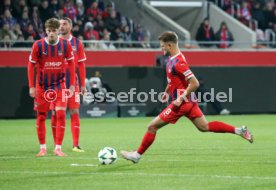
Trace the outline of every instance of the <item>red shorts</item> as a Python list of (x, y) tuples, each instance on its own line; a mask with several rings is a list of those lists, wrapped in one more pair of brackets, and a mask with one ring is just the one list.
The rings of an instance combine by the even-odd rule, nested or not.
[(175, 107), (172, 103), (159, 114), (159, 116), (164, 122), (174, 124), (178, 121), (177, 120), (183, 116), (185, 116), (191, 120), (192, 120), (195, 118), (197, 118), (203, 116), (203, 114), (199, 107), (197, 102), (184, 102), (179, 108), (175, 108)]
[[(75, 86), (75, 91), (72, 96), (67, 99), (67, 108), (70, 109), (79, 109), (80, 107), (80, 90), (78, 85)], [(50, 110), (55, 110), (55, 105), (56, 104), (52, 103), (50, 105)]]
[(45, 91), (40, 89), (37, 89), (36, 92), (36, 96), (34, 100), (34, 110), (40, 112), (48, 112), (52, 106), (54, 107), (58, 106), (59, 107), (66, 107), (67, 103), (66, 95), (65, 97), (62, 97), (62, 89), (60, 90), (55, 90), (55, 91), (50, 89)]

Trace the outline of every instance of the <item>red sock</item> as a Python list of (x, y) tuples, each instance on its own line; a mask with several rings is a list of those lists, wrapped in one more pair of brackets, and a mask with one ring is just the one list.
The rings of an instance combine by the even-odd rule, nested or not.
[(156, 135), (154, 132), (154, 134), (147, 132), (146, 133), (143, 138), (142, 142), (137, 151), (138, 153), (142, 155), (149, 147), (154, 141)]
[(52, 132), (54, 143), (56, 142), (56, 122), (57, 124), (56, 114), (52, 114), (51, 119), (51, 124)]
[(71, 129), (73, 141), (73, 146), (76, 147), (74, 146), (79, 146), (79, 141), (80, 127), (80, 123), (79, 114), (75, 114), (71, 115)]
[(57, 121), (56, 130), (56, 142), (55, 140), (56, 145), (62, 145), (63, 139), (64, 138), (65, 126), (66, 114), (65, 110), (60, 110), (56, 111), (56, 117)]
[(37, 134), (40, 145), (45, 144), (46, 144), (46, 139), (45, 141), (46, 133), (45, 121), (46, 119), (46, 113), (38, 112), (37, 115), (37, 119), (36, 123), (37, 127)]
[(219, 133), (235, 133), (235, 127), (221, 122), (215, 121), (211, 122), (209, 122), (208, 125), (208, 130), (212, 132)]

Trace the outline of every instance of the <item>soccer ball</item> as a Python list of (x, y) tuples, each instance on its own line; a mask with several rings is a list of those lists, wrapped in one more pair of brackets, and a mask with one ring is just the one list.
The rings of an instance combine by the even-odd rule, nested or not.
[(100, 163), (104, 165), (108, 165), (113, 163), (117, 161), (117, 155), (116, 150), (110, 147), (106, 147), (102, 149), (101, 149), (98, 154), (98, 158)]

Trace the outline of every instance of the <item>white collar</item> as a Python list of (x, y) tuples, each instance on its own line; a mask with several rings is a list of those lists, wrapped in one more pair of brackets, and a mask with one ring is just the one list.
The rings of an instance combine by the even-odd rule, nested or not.
[[(68, 37), (68, 41), (71, 41), (73, 37), (70, 33), (69, 39)], [(61, 37), (63, 36), (60, 35), (58, 36), (63, 39), (66, 39)]]
[(48, 45), (53, 45), (53, 46), (58, 44), (59, 42), (59, 37), (56, 43), (54, 44), (50, 44), (48, 40), (47, 41), (47, 37), (45, 37), (45, 40)]
[(176, 57), (181, 54), (180, 50), (177, 54), (171, 57), (170, 56), (170, 60), (172, 60)]

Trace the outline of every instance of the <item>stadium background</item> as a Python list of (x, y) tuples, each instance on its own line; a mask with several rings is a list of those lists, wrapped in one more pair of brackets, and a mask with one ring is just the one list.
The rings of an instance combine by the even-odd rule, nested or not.
[[(93, 0), (60, 1), (56, 0), (2, 0), (0, 4), (0, 118), (0, 189), (116, 189), (139, 190), (182, 189), (196, 190), (200, 189), (211, 190), (217, 189), (240, 190), (275, 189), (276, 183), (276, 139), (275, 134), (276, 90), (275, 86), (276, 76), (275, 35), (275, 0), (213, 0), (211, 4), (206, 1), (162, 1), (164, 6), (151, 5), (152, 1), (136, 0), (99, 0), (99, 9), (104, 10), (115, 10), (120, 15), (115, 22), (120, 25), (117, 36), (114, 27), (108, 29), (114, 48), (108, 49), (102, 40), (104, 33), (101, 28), (95, 28), (99, 35), (99, 40), (94, 35), (84, 35), (85, 24), (90, 21), (95, 26), (105, 20), (93, 21), (89, 13), (77, 18), (74, 24), (74, 35), (84, 40), (87, 57), (87, 77), (93, 76), (96, 71), (100, 71), (105, 82), (109, 84), (114, 92), (127, 91), (131, 88), (146, 92), (153, 88), (159, 92), (163, 91), (166, 84), (166, 79), (163, 59), (156, 37), (164, 30), (174, 30), (179, 36), (181, 50), (185, 55), (194, 73), (205, 80), (206, 87), (227, 92), (229, 88), (233, 88), (233, 103), (222, 103), (232, 114), (227, 116), (211, 115), (216, 114), (211, 105), (207, 105), (207, 119), (211, 121), (218, 120), (237, 126), (246, 124), (254, 136), (254, 143), (250, 144), (239, 137), (227, 134), (199, 133), (190, 121), (184, 118), (160, 131), (155, 143), (143, 157), (140, 163), (135, 165), (121, 158), (114, 164), (106, 166), (100, 165), (97, 157), (99, 150), (109, 145), (117, 150), (133, 150), (141, 143), (141, 139), (152, 117), (139, 117), (131, 118), (125, 113), (141, 111), (140, 116), (154, 116), (163, 108), (159, 103), (146, 102), (142, 105), (121, 106), (122, 112), (110, 115), (116, 118), (106, 118), (92, 119), (83, 114), (81, 120), (81, 146), (86, 152), (80, 153), (72, 152), (72, 142), (69, 117), (67, 121), (67, 127), (63, 147), (68, 156), (60, 158), (53, 155), (54, 144), (52, 138), (49, 118), (46, 122), (48, 155), (42, 158), (36, 158), (38, 144), (35, 132), (35, 114), (32, 109), (33, 101), (29, 96), (27, 78), (27, 63), (33, 40), (44, 36), (41, 25), (31, 25), (54, 14), (62, 15), (73, 7), (80, 2), (87, 5)], [(196, 40), (197, 30), (205, 17), (209, 17), (211, 25), (216, 32), (222, 20), (226, 22), (234, 37), (232, 47), (218, 48), (215, 41), (209, 42)], [(20, 11), (27, 11), (32, 24), (21, 20)], [(4, 19), (4, 13), (7, 9), (11, 11), (13, 18)], [(122, 31), (126, 24), (130, 27), (131, 34)], [(91, 104), (92, 110), (98, 105), (100, 110), (107, 108), (99, 104)], [(17, 22), (22, 23), (21, 34), (17, 26), (13, 29)], [(64, 10), (63, 3), (67, 4), (70, 9)], [(259, 30), (254, 29), (252, 23), (259, 26)], [(129, 118), (117, 118), (119, 114)], [(41, 14), (38, 18), (37, 8)], [(107, 26), (114, 21), (109, 20)], [(261, 8), (256, 5), (261, 2)], [(68, 14), (73, 17), (77, 15)], [(91, 27), (90, 22), (87, 27)]]
[[(74, 25), (85, 28), (90, 21), (99, 35), (99, 39), (95, 38), (87, 39), (84, 31), (78, 35), (83, 41), (86, 47), (87, 61), (87, 78), (92, 77), (96, 71), (100, 71), (105, 82), (111, 87), (114, 92), (128, 92), (130, 88), (136, 88), (138, 92), (147, 92), (152, 88), (161, 93), (166, 85), (166, 80), (164, 68), (157, 60), (162, 55), (158, 47), (157, 37), (161, 31), (173, 30), (178, 33), (180, 41), (180, 47), (187, 59), (189, 64), (196, 75), (204, 78), (207, 88), (213, 88), (217, 91), (227, 92), (229, 88), (233, 88), (233, 103), (223, 103), (223, 106), (228, 108), (232, 114), (265, 113), (276, 113), (276, 91), (274, 87), (276, 64), (275, 51), (272, 46), (274, 38), (268, 38), (264, 41), (260, 42), (256, 33), (239, 20), (235, 14), (241, 9), (239, 4), (235, 0), (231, 7), (237, 11), (233, 13), (228, 11), (226, 1), (216, 1), (212, 3), (205, 1), (175, 1), (179, 5), (172, 5), (167, 1), (159, 1), (165, 5), (154, 5), (154, 2), (146, 1), (99, 1), (97, 9), (104, 12), (109, 13), (108, 8), (116, 12), (116, 21), (120, 21), (117, 28), (111, 27), (109, 18), (103, 19), (105, 28), (110, 28), (111, 40), (116, 49), (103, 49), (100, 45), (104, 43), (101, 29), (97, 16), (92, 15), (80, 17), (76, 12), (75, 17), (65, 11), (66, 7), (74, 6), (78, 9), (77, 5), (80, 1), (49, 1), (47, 10), (53, 10), (53, 4), (56, 2), (56, 12), (63, 9), (63, 15), (76, 18)], [(31, 43), (29, 36), (38, 39), (41, 34), (31, 34), (22, 27), (22, 33), (27, 35), (23, 41), (17, 39), (9, 41), (8, 46), (3, 46), (8, 43), (2, 38), (1, 43), (0, 59), (1, 107), (0, 118), (26, 118), (35, 117), (32, 108), (32, 101), (28, 94), (26, 68)], [(199, 41), (195, 40), (198, 27), (205, 17), (209, 18), (211, 27), (216, 31), (222, 20), (226, 22), (234, 37), (234, 41), (232, 47), (220, 49), (215, 46), (216, 42), (208, 42), (212, 47), (202, 47)], [(160, 110), (160, 104), (148, 101), (142, 109), (143, 114), (138, 116), (149, 116), (156, 115)], [(22, 24), (22, 19), (16, 8), (12, 2), (9, 8), (15, 22)], [(260, 26), (268, 26), (262, 29), (267, 36), (273, 32), (269, 24), (263, 24), (254, 17), (252, 8), (251, 19)], [(28, 4), (30, 13), (35, 5), (28, 1), (20, 1), (19, 4), (25, 2), (25, 6), (21, 6), (21, 13)], [(207, 105), (206, 114), (216, 114), (211, 105)], [(131, 38), (127, 38), (124, 29), (127, 25), (130, 29)], [(6, 21), (2, 14), (2, 29), (5, 23), (12, 25), (11, 21)], [(122, 36), (115, 37), (116, 29), (121, 28)], [(94, 1), (82, 1), (83, 5), (87, 6)], [(38, 4), (38, 12), (42, 14), (42, 5)], [(262, 5), (264, 11), (268, 3)], [(133, 109), (133, 105), (129, 104), (129, 110)], [(45, 21), (47, 15), (40, 18)], [(48, 17), (55, 13), (50, 11)], [(251, 1), (250, 7), (255, 4)], [(77, 24), (80, 19), (82, 24)], [(114, 115), (120, 116), (120, 113)]]

